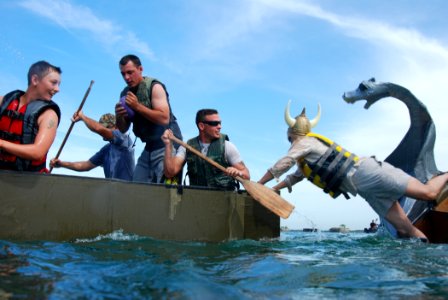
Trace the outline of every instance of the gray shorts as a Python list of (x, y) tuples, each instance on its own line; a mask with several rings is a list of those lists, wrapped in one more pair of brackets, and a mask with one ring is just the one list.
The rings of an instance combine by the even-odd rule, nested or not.
[(353, 175), (351, 179), (356, 188), (359, 195), (363, 197), (380, 217), (385, 217), (392, 204), (405, 194), (406, 189), (411, 176), (400, 169), (393, 166), (386, 162), (379, 162), (373, 158), (367, 158), (361, 162), (357, 170)]

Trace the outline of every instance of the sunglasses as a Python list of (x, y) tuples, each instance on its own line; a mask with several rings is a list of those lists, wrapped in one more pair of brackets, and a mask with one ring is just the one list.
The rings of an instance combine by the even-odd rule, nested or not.
[(221, 121), (203, 121), (201, 122), (210, 126), (214, 126), (213, 127), (217, 126), (221, 124)]

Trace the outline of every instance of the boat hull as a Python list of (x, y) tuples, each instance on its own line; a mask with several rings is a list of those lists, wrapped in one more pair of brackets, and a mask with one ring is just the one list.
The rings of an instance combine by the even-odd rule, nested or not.
[(280, 218), (252, 199), (245, 191), (240, 193), (196, 188), (146, 184), (77, 176), (53, 175), (0, 171), (0, 239), (17, 240), (72, 240), (80, 238), (91, 238), (118, 230), (143, 236), (166, 240), (189, 241), (220, 241), (232, 239), (250, 239), (273, 238), (280, 236)]

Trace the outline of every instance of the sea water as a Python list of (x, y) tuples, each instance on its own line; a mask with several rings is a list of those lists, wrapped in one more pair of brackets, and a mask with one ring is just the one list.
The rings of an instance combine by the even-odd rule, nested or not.
[(448, 298), (448, 244), (426, 244), (416, 240), (397, 240), (381, 234), (316, 232), (284, 231), (278, 239), (225, 241), (219, 243), (162, 241), (118, 231), (92, 239), (81, 239), (69, 242), (52, 242), (48, 241), (24, 242), (0, 241), (0, 299), (256, 299), (439, 299)]

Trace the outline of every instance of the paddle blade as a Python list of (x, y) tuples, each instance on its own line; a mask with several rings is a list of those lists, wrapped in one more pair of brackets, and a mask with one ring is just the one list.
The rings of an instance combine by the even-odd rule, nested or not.
[(274, 213), (286, 220), (290, 215), (294, 208), (294, 206), (284, 199), (278, 194), (273, 190), (265, 186), (255, 182), (243, 179), (238, 181), (242, 183), (246, 190), (252, 197)]

